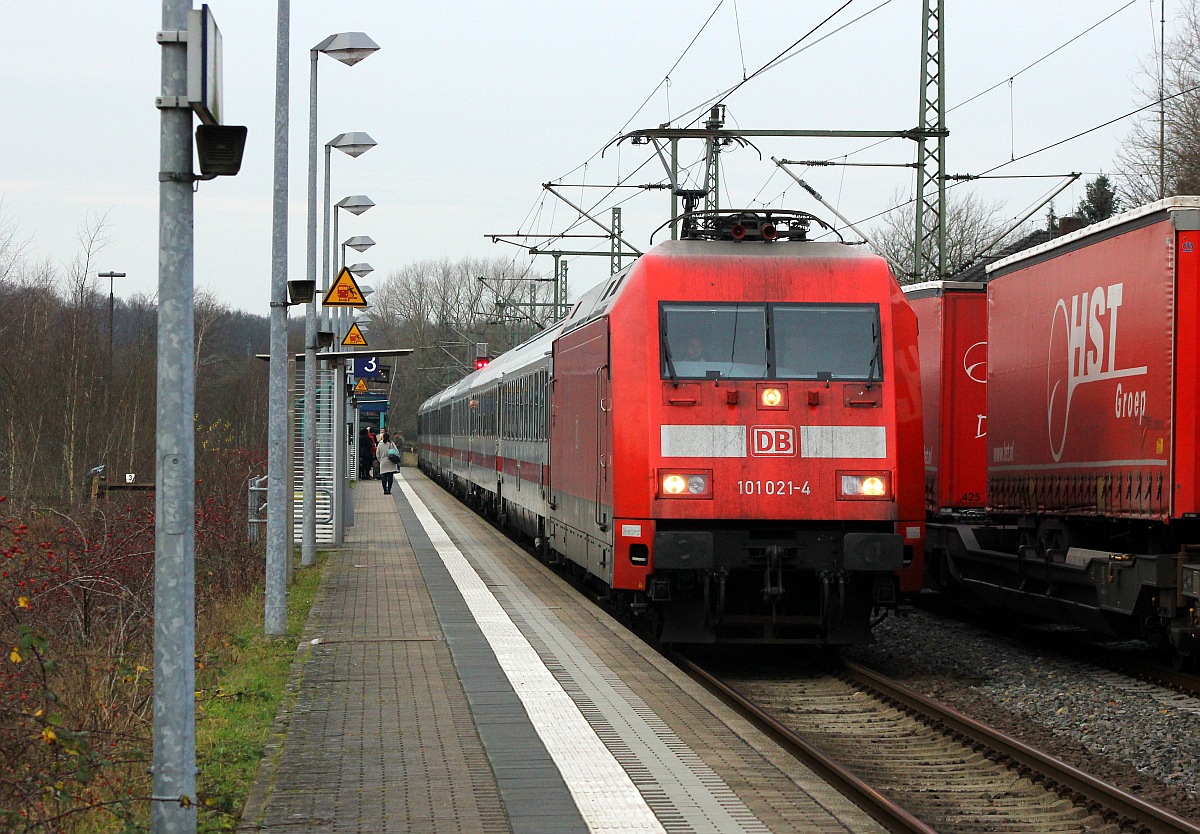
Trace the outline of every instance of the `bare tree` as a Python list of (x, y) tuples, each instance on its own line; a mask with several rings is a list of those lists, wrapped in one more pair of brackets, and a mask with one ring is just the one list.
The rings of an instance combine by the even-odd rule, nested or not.
[[(83, 474), (82, 462), (98, 463), (106, 443), (92, 429), (104, 424), (99, 413), (106, 392), (96, 384), (104, 367), (97, 362), (97, 356), (106, 354), (94, 348), (101, 340), (99, 308), (94, 259), (107, 243), (105, 231), (106, 217), (86, 220), (78, 233), (80, 249), (66, 270), (64, 277), (66, 302), (63, 312), (65, 323), (66, 348), (62, 357), (67, 392), (64, 407), (64, 434), (61, 445), (62, 479), (68, 503), (73, 503), (78, 496)], [(104, 425), (105, 438), (112, 427)]]
[[(945, 268), (948, 275), (959, 272), (985, 254), (985, 250), (994, 243), (1001, 244), (996, 240), (1007, 224), (1007, 220), (1002, 214), (1002, 204), (997, 201), (985, 201), (972, 191), (947, 197), (946, 222), (947, 246)], [(872, 232), (879, 253), (895, 264), (912, 265), (915, 221), (915, 202), (896, 192), (891, 201), (899, 206), (888, 213)], [(911, 283), (921, 280), (931, 280), (933, 276), (913, 278), (910, 274), (897, 276), (902, 283)]]
[[(1139, 114), (1117, 155), (1118, 173), (1121, 180), (1120, 193), (1128, 205), (1140, 205), (1166, 197), (1184, 194), (1200, 194), (1200, 0), (1189, 0), (1183, 6), (1174, 36), (1166, 41), (1161, 66), (1156, 55), (1143, 62), (1139, 94), (1144, 101), (1155, 105)], [(1156, 106), (1160, 96), (1160, 74), (1163, 107)]]

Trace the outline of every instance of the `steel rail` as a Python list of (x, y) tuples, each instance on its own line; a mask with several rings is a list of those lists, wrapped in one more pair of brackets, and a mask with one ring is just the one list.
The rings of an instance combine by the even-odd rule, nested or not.
[(929, 717), (945, 728), (995, 752), (1015, 766), (1043, 776), (1045, 782), (1061, 786), (1107, 812), (1149, 834), (1200, 834), (1200, 826), (1143, 800), (1001, 732), (851, 661), (843, 661), (843, 666), (855, 681), (913, 711)]
[(869, 785), (821, 750), (795, 733), (754, 704), (688, 659), (671, 652), (670, 659), (694, 679), (749, 721), (789, 753), (803, 763), (886, 829), (894, 834), (938, 834), (935, 830)]

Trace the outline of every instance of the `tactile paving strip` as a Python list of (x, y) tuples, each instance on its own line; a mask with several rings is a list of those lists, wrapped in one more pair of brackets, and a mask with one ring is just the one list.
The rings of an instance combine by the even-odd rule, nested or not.
[[(770, 834), (768, 830), (709, 766), (693, 751), (584, 644), (533, 596), (524, 585), (481, 547), (469, 548), (469, 556), (449, 545), (489, 580), (496, 597), (504, 601), (504, 609), (593, 731), (629, 777), (666, 832), (706, 834)], [(420, 500), (410, 486), (404, 494), (411, 500)], [(437, 523), (431, 517), (422, 524)]]
[[(524, 708), (528, 719), (564, 780), (590, 831), (660, 832), (664, 830), (632, 782), (601, 741), (469, 563), (407, 482), (400, 482), (401, 491), (410, 506), (401, 508), (407, 525), (410, 513), (442, 560)], [(494, 761), (501, 751), (523, 758), (527, 751), (509, 739), (504, 739), (506, 747), (488, 750)], [(419, 532), (410, 525), (409, 536), (420, 553)], [(458, 659), (460, 674), (472, 668)], [(540, 802), (538, 794), (528, 793), (528, 802)], [(470, 693), (471, 684), (464, 679), (464, 685)]]

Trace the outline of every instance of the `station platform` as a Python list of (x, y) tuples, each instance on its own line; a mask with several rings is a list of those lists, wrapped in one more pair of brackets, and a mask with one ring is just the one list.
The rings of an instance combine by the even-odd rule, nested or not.
[(414, 469), (399, 472), (392, 495), (384, 495), (377, 482), (361, 482), (356, 490), (356, 520), (345, 545), (331, 554), (295, 661), (285, 698), (238, 831), (580, 834), (587, 832), (698, 832), (720, 834), (803, 832), (883, 832), (880, 826), (555, 575)]

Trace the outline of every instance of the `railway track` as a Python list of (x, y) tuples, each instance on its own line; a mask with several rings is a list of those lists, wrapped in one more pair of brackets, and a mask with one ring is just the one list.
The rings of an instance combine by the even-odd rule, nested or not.
[(1137, 832), (1144, 834), (1200, 834), (1200, 826), (1156, 807), (858, 665), (847, 662), (832, 672), (798, 676), (712, 674), (688, 660), (676, 658), (683, 668), (750, 718), (871, 814), (889, 831), (951, 834), (985, 832)]

